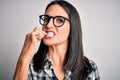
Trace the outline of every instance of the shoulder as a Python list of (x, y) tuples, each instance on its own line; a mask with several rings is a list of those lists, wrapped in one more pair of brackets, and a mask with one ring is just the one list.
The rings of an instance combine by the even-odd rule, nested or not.
[(96, 63), (94, 61), (90, 60), (89, 61), (89, 62), (94, 72), (98, 69)]
[(100, 80), (98, 69), (98, 68), (95, 62), (91, 60), (89, 60), (89, 62), (92, 68), (92, 72), (88, 75), (88, 78), (94, 80)]

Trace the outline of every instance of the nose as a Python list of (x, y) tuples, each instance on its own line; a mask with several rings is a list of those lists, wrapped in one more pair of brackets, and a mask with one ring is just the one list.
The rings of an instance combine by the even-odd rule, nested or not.
[(53, 18), (51, 18), (46, 26), (48, 28), (53, 28), (54, 26), (53, 22)]

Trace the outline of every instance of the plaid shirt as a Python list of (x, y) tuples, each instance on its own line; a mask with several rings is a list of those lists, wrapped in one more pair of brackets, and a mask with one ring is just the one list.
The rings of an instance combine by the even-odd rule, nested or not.
[[(29, 69), (28, 80), (58, 80), (57, 77), (56, 77), (54, 72), (51, 66), (52, 65), (50, 60), (47, 58), (44, 66), (43, 70), (42, 70), (39, 72), (35, 72), (33, 68), (33, 62), (30, 63)], [(86, 80), (100, 80), (99, 74), (98, 71), (96, 64), (92, 61), (90, 61), (91, 66), (93, 67), (93, 71), (89, 74)], [(66, 73), (64, 79), (65, 80), (71, 80), (70, 77), (71, 73), (72, 75), (71, 71), (66, 71)]]

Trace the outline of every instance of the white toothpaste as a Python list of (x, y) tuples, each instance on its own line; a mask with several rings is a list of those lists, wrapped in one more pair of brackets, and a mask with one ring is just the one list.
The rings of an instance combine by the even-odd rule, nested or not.
[(47, 32), (47, 36), (49, 37), (53, 37), (54, 35), (54, 33), (52, 32)]

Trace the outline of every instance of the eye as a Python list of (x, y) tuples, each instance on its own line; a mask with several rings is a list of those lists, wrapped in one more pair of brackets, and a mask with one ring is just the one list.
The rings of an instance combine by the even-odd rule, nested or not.
[(64, 23), (64, 18), (60, 17), (56, 17), (55, 20), (56, 23)]
[(48, 18), (44, 18), (43, 20), (44, 22), (48, 22), (49, 21)]
[(48, 22), (49, 20), (48, 16), (43, 16), (42, 19), (43, 21)]
[(49, 16), (47, 15), (41, 15), (40, 18), (40, 24), (45, 25), (49, 22)]

